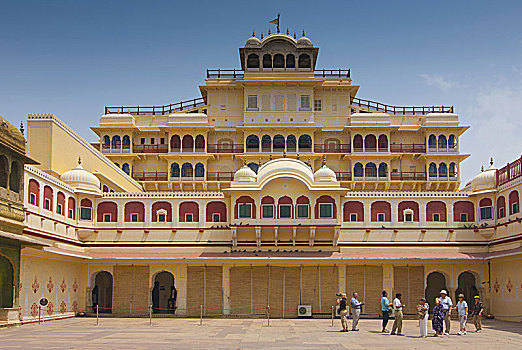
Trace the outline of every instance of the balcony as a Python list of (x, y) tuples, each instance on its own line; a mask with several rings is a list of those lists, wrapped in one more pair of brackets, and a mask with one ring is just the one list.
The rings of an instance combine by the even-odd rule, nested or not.
[(458, 179), (457, 174), (441, 175), (438, 176), (437, 174), (429, 174), (428, 179), (430, 181), (444, 182), (451, 181), (458, 181)]
[(137, 181), (167, 181), (168, 177), (168, 173), (166, 172), (133, 172), (131, 177)]
[(401, 144), (391, 144), (390, 147), (390, 152), (395, 153), (426, 153), (426, 148), (425, 144), (405, 144), (399, 143)]
[(197, 107), (206, 105), (206, 103), (203, 97), (182, 101), (175, 103), (167, 105), (153, 106), (105, 106), (105, 114), (120, 114), (143, 115), (163, 115), (170, 114)]
[[(244, 78), (244, 71), (239, 69), (207, 69), (206, 73), (207, 79), (240, 79)], [(342, 79), (343, 78), (350, 78), (350, 69), (341, 69), (331, 70), (323, 69), (314, 70), (314, 77), (319, 78), (323, 78), (327, 79), (336, 78)], [(286, 71), (283, 68), (282, 72)]]
[(234, 172), (211, 172), (207, 173), (207, 181), (222, 181), (226, 182), (233, 181), (234, 176)]
[(205, 177), (203, 176), (171, 176), (169, 180), (175, 182), (201, 182), (205, 181)]
[(207, 147), (207, 152), (210, 153), (227, 153), (231, 154), (240, 153), (244, 153), (244, 148), (242, 144), (208, 144)]
[(350, 78), (350, 69), (340, 69), (334, 70), (321, 69), (317, 70), (314, 70), (314, 77), (319, 78)]
[(428, 147), (428, 153), (458, 153), (458, 148), (456, 147), (446, 147), (430, 145)]
[(142, 144), (136, 145), (137, 144), (133, 145), (133, 152), (136, 153), (168, 153), (168, 145), (164, 144)]
[(423, 172), (393, 172), (389, 175), (391, 175), (391, 180), (394, 181), (426, 181), (426, 174)]
[(314, 147), (314, 152), (317, 153), (350, 153), (350, 151), (351, 145), (349, 144), (315, 144)]
[(352, 179), (351, 172), (336, 172), (337, 181), (351, 181)]
[(378, 148), (374, 146), (375, 147), (354, 146), (353, 151), (355, 153), (366, 152), (371, 153), (380, 152), (387, 153), (388, 151), (388, 146), (386, 145), (387, 146), (378, 147)]
[(104, 154), (123, 154), (130, 153), (130, 145), (125, 145), (122, 147), (119, 145), (112, 147), (110, 145), (102, 144), (101, 147), (101, 152)]
[(508, 164), (502, 168), (497, 170), (496, 176), (497, 180), (497, 186), (502, 185), (514, 179), (522, 176), (522, 157)]
[(354, 97), (351, 103), (352, 105), (365, 108), (369, 111), (386, 113), (393, 115), (425, 115), (431, 113), (453, 113), (453, 106), (395, 106), (383, 104), (379, 102), (368, 100), (358, 98)]

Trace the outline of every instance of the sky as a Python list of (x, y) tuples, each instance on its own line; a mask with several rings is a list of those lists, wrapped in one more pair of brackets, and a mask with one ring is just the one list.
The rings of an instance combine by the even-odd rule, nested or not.
[(462, 124), (472, 126), (460, 139), (460, 152), (472, 155), (461, 164), (461, 179), (464, 184), (479, 172), (482, 164), (489, 166), (489, 157), (494, 157), (496, 166), (500, 167), (522, 155), (522, 1), (351, 1), (185, 1), (71, 1), (0, 1), (0, 115), (17, 126), (31, 113), (54, 113), (90, 142), (98, 139), (89, 127), (97, 125), (106, 105), (162, 105), (200, 96), (199, 87), (204, 81), (206, 69), (240, 67), (238, 51), (255, 29), (256, 35), (275, 27), (267, 23), (281, 13), (281, 31), (304, 32), (320, 50), (317, 67), (328, 69), (350, 68), (353, 84), (360, 86), (358, 96), (392, 105), (454, 105)]

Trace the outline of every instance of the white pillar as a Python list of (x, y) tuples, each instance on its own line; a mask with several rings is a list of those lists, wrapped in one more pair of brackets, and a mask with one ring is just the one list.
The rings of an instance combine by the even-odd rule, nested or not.
[(224, 264), (223, 267), (222, 277), (223, 299), (223, 314), (225, 315), (229, 315), (231, 306), (230, 301), (230, 266)]

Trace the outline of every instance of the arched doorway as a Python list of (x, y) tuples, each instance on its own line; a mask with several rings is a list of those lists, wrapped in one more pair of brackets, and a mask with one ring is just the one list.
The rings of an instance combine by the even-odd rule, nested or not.
[[(458, 287), (455, 293), (455, 300), (458, 300), (457, 296), (462, 293), (464, 296), (464, 300), (466, 300), (469, 306), (473, 304), (473, 299), (475, 295), (480, 295), (476, 286), (476, 279), (474, 275), (469, 271), (465, 271), (459, 275), (458, 280)], [(469, 307), (469, 311), (471, 311), (471, 307)]]
[(13, 293), (14, 273), (13, 266), (7, 258), (0, 256), (0, 308), (13, 308)]
[(99, 307), (99, 313), (112, 313), (112, 304), (113, 282), (113, 278), (111, 274), (106, 271), (102, 271), (97, 273), (95, 277), (94, 287), (92, 291), (92, 305), (94, 312), (98, 304)]
[(155, 276), (154, 281), (154, 286), (152, 290), (152, 301), (153, 309), (154, 313), (161, 314), (166, 314), (173, 313), (176, 306), (176, 302), (177, 292), (174, 285), (174, 277), (171, 273), (166, 271), (162, 271)]
[(425, 293), (425, 297), (430, 307), (430, 310), (432, 310), (435, 304), (435, 299), (440, 296), (440, 291), (443, 289), (447, 289), (446, 284), (446, 278), (442, 273), (438, 272), (431, 272), (427, 277)]

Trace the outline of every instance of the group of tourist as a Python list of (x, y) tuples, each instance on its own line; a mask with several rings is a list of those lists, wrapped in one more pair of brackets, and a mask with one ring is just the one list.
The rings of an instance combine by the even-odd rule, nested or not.
[[(447, 291), (443, 289), (440, 292), (440, 297), (435, 299), (435, 304), (432, 311), (432, 327), (435, 332), (434, 336), (449, 335), (451, 324), (451, 315), (453, 309), (458, 313), (460, 329), (457, 334), (462, 335), (467, 334), (466, 327), (469, 310), (468, 304), (464, 299), (464, 295), (459, 293), (457, 305), (455, 307)], [(403, 316), (403, 309), (406, 305), (402, 303), (402, 297), (401, 293), (396, 293), (395, 297), (391, 303), (388, 297), (387, 291), (383, 291), (381, 300), (382, 322), (382, 333), (389, 333), (390, 331), (386, 328), (392, 311), (394, 314), (394, 320), (390, 335), (403, 336), (402, 330)], [(417, 316), (419, 320), (420, 337), (428, 337), (428, 327), (430, 312), (430, 307), (425, 298), (420, 298), (417, 308)], [(346, 294), (340, 292), (338, 300), (338, 310), (341, 318), (342, 332), (348, 332), (348, 318), (349, 312)], [(358, 331), (358, 325), (363, 304), (365, 303), (359, 301), (357, 293), (354, 292), (349, 304), (352, 311), (352, 331)], [(482, 329), (481, 320), (484, 308), (479, 296), (475, 294), (474, 298), (475, 302), (473, 306), (471, 314), (475, 328), (475, 332), (479, 333)]]

